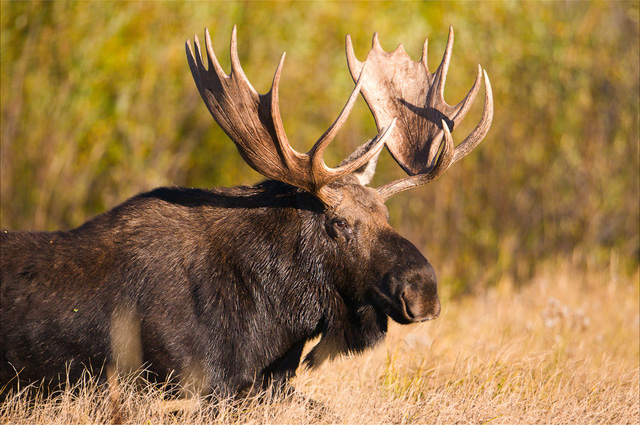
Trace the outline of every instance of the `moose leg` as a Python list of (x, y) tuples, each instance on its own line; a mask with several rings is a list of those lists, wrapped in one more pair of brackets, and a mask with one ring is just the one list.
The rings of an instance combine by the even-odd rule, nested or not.
[(305, 341), (295, 345), (282, 356), (263, 370), (263, 379), (262, 383), (263, 389), (271, 389), (276, 396), (287, 396), (292, 395), (295, 391), (288, 381), (295, 376), (296, 369), (298, 368), (304, 347)]
[(304, 405), (317, 421), (328, 420), (332, 422), (343, 422), (340, 417), (331, 410), (322, 404), (297, 391), (288, 381), (294, 377), (300, 362), (305, 342), (296, 345), (266, 369), (263, 378), (263, 388), (269, 391), (268, 394), (275, 398), (286, 398), (291, 402)]
[(123, 424), (122, 409), (122, 404), (119, 379), (117, 369), (112, 365), (108, 365), (106, 371), (107, 375), (108, 393), (109, 406), (111, 411), (111, 423), (115, 425)]

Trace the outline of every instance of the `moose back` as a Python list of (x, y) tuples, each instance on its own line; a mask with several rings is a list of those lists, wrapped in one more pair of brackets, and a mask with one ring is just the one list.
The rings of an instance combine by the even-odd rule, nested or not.
[[(194, 393), (230, 396), (244, 390), (272, 385), (282, 389), (298, 368), (306, 341), (322, 336), (304, 360), (311, 368), (342, 353), (360, 352), (383, 339), (390, 319), (405, 324), (435, 319), (440, 311), (434, 269), (416, 247), (389, 227), (385, 201), (397, 193), (431, 182), (473, 149), (486, 136), (494, 111), (489, 79), (479, 66), (474, 86), (460, 103), (452, 107), (444, 101), (443, 92), (453, 44), (452, 28), (442, 62), (433, 74), (427, 70), (425, 41), (422, 59), (415, 63), (400, 46), (393, 52), (384, 52), (374, 34), (373, 45), (364, 63), (356, 59), (349, 36), (346, 41), (347, 63), (356, 85), (340, 115), (307, 154), (294, 151), (288, 142), (279, 112), (278, 90), (284, 54), (277, 69), (270, 92), (259, 95), (244, 74), (238, 58), (235, 26), (231, 38), (231, 72), (228, 76), (215, 58), (209, 33), (204, 31), (208, 65), (204, 65), (198, 38), (186, 44), (188, 62), (196, 84), (209, 111), (237, 147), (245, 162), (268, 179), (257, 186), (211, 189), (161, 188), (135, 197), (75, 229), (51, 233), (1, 231), (0, 388), (14, 388), (37, 380), (52, 385), (77, 380), (86, 369), (118, 375), (144, 368), (160, 381), (174, 380)], [(374, 114), (379, 133), (334, 169), (326, 166), (321, 155), (345, 121), (360, 93)], [(485, 83), (485, 102), (482, 120), (465, 140), (455, 147), (451, 134), (472, 105), (483, 79)], [(384, 146), (409, 176), (377, 188), (367, 187)]]

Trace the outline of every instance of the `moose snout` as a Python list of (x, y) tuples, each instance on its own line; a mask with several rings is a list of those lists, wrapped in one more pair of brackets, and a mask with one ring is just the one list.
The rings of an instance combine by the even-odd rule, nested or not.
[(382, 299), (386, 299), (389, 316), (397, 322), (405, 324), (432, 320), (438, 317), (441, 311), (441, 307), (437, 291), (437, 282), (434, 270), (426, 260), (421, 264), (394, 270), (386, 275), (379, 293)]
[(424, 263), (410, 268), (404, 271), (401, 275), (401, 281), (399, 295), (399, 303), (403, 308), (403, 312), (406, 318), (412, 322), (421, 322), (435, 319), (439, 316), (441, 309), (439, 298), (437, 292), (437, 281), (435, 272), (430, 264), (425, 261)]
[(374, 294), (379, 306), (395, 321), (402, 324), (421, 322), (437, 318), (441, 311), (441, 306), (437, 291), (437, 280), (435, 271), (429, 262), (413, 244), (396, 233), (390, 232), (383, 232), (380, 237), (380, 244), (387, 247), (379, 256), (386, 261), (381, 261), (382, 280), (374, 289)]
[(418, 293), (413, 288), (409, 287), (404, 290), (401, 296), (404, 305), (404, 309), (407, 319), (408, 319), (414, 322), (422, 322), (435, 319), (439, 316), (441, 309), (441, 305), (437, 293), (430, 295), (424, 296)]

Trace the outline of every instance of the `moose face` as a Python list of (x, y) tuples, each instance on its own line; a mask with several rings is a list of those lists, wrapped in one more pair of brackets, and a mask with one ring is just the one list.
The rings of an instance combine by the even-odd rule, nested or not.
[(325, 231), (339, 253), (338, 257), (344, 261), (345, 270), (357, 271), (357, 275), (345, 280), (343, 291), (352, 297), (369, 299), (373, 305), (397, 322), (403, 324), (435, 319), (440, 314), (440, 304), (437, 293), (437, 279), (432, 266), (413, 244), (398, 234), (388, 223), (389, 214), (383, 200), (376, 190), (356, 183), (337, 185), (333, 183), (331, 188), (341, 195), (340, 203), (325, 212)]

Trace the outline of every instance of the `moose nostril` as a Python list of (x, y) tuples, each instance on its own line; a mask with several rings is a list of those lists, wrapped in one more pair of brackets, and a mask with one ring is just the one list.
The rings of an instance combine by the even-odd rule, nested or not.
[(414, 313), (411, 308), (411, 303), (410, 296), (407, 296), (407, 291), (403, 290), (399, 297), (401, 301), (402, 306), (406, 316), (410, 319), (415, 319), (415, 317)]
[(401, 298), (405, 313), (408, 319), (415, 320), (420, 319), (421, 313), (418, 303), (415, 302), (413, 294), (408, 291), (404, 290), (401, 295)]

